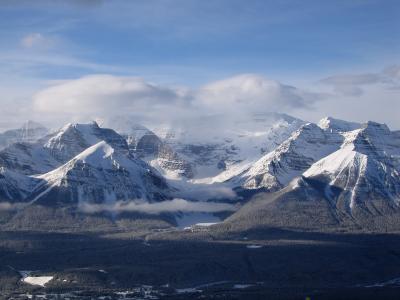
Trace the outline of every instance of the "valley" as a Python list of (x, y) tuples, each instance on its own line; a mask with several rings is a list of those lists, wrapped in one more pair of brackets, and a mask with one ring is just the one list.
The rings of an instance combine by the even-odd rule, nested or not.
[[(215, 234), (211, 231), (198, 233), (173, 232), (174, 238), (163, 233), (150, 234), (144, 243), (144, 236), (127, 233), (123, 236), (102, 236), (75, 234), (26, 233), (17, 234), (8, 232), (1, 232), (1, 293), (4, 299), (27, 299), (25, 294), (38, 295), (48, 294), (50, 299), (57, 299), (55, 295), (76, 295), (70, 299), (101, 299), (107, 295), (112, 299), (126, 299), (117, 293), (127, 292), (131, 299), (215, 299), (222, 296), (231, 299), (260, 299), (266, 296), (282, 299), (302, 299), (308, 296), (320, 299), (355, 299), (355, 294), (362, 299), (373, 299), (380, 296), (396, 296), (399, 286), (393, 279), (398, 278), (398, 268), (400, 263), (399, 242), (398, 236), (393, 235), (304, 233), (276, 230), (267, 230), (260, 232), (248, 232), (244, 235), (227, 235)], [(23, 283), (17, 270), (35, 270), (30, 276), (53, 276), (44, 288)], [(256, 244), (262, 247), (248, 247)], [(388, 281), (387, 285), (378, 285)]]

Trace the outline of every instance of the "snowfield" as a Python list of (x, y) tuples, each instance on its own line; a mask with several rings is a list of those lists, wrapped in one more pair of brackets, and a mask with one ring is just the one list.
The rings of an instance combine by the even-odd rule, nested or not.
[(53, 276), (31, 276), (29, 275), (33, 272), (31, 271), (19, 271), (19, 272), (22, 277), (21, 281), (28, 284), (33, 285), (45, 287), (46, 284), (54, 278)]

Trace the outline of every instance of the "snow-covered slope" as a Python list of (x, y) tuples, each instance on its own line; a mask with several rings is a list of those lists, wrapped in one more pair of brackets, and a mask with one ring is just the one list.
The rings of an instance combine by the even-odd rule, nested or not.
[[(351, 210), (358, 206), (362, 206), (368, 209), (372, 213), (379, 213), (382, 208), (375, 205), (371, 205), (370, 199), (381, 199), (385, 201), (379, 205), (390, 206), (396, 207), (400, 202), (400, 137), (390, 131), (386, 125), (372, 122), (367, 122), (361, 129), (350, 132), (346, 135), (346, 139), (341, 148), (337, 151), (317, 162), (308, 170), (303, 175), (308, 178), (316, 178), (327, 185), (327, 197), (331, 197), (343, 202), (343, 205)], [(331, 191), (333, 186), (335, 192)]]
[(119, 150), (128, 152), (128, 147), (125, 139), (112, 130), (101, 128), (94, 122), (89, 124), (68, 124), (56, 132), (40, 139), (33, 143), (24, 142), (12, 144), (0, 152), (0, 165), (21, 173), (29, 175), (46, 173), (66, 162), (89, 147), (103, 140)]
[(124, 138), (111, 129), (103, 128), (99, 127), (97, 123), (95, 122), (88, 124), (75, 124), (69, 123), (49, 138), (42, 140), (44, 142), (43, 147), (50, 152), (52, 156), (62, 163), (70, 159), (89, 147), (98, 143), (101, 141), (105, 141), (120, 151), (128, 151), (127, 143)]
[(316, 230), (368, 230), (386, 232), (400, 229), (400, 138), (395, 132), (391, 132), (386, 125), (372, 122), (368, 122), (359, 129), (344, 133), (345, 140), (338, 150), (316, 162), (300, 176), (295, 178), (284, 188), (274, 193), (259, 194), (227, 221), (233, 226), (240, 230), (262, 226), (275, 227), (304, 228)]
[(42, 144), (38, 142), (34, 143), (26, 143), (22, 142), (13, 144), (0, 151), (0, 165), (16, 172), (27, 175), (36, 174), (40, 174), (51, 170), (60, 165), (60, 163), (44, 148)]
[(0, 134), (0, 149), (4, 148), (14, 143), (21, 142), (34, 142), (45, 135), (50, 131), (42, 125), (38, 123), (32, 121), (28, 121), (22, 125), (21, 128), (16, 129), (8, 130)]
[(205, 183), (222, 182), (252, 164), (265, 154), (276, 148), (281, 143), (285, 140), (305, 122), (284, 114), (271, 113), (253, 116), (252, 120), (239, 120), (230, 127), (228, 126), (223, 130), (216, 128), (215, 133), (208, 130), (206, 136), (201, 129), (176, 132), (168, 131), (158, 135), (163, 136), (166, 143), (180, 155), (184, 160), (189, 162), (193, 165), (194, 175), (193, 182)]
[(40, 183), (39, 179), (32, 178), (25, 175), (14, 172), (3, 167), (0, 167), (0, 202), (6, 201), (13, 202), (17, 202), (24, 201), (30, 194), (36, 185)]
[(346, 121), (337, 119), (330, 117), (325, 117), (318, 122), (318, 126), (323, 129), (327, 131), (345, 132), (350, 131), (361, 128), (361, 124), (359, 123)]
[(36, 177), (46, 182), (39, 186), (31, 197), (31, 201), (37, 203), (46, 203), (52, 205), (59, 203), (63, 203), (78, 204), (83, 202), (109, 204), (118, 200), (135, 200), (139, 199), (149, 201), (159, 201), (167, 198), (169, 189), (164, 179), (152, 168), (142, 161), (135, 158), (127, 152), (117, 150), (103, 140), (85, 150), (62, 166), (50, 172)]
[(300, 175), (311, 166), (314, 162), (339, 149), (343, 139), (341, 135), (335, 132), (325, 131), (313, 123), (308, 123), (297, 130), (285, 141), (274, 150), (264, 156), (255, 163), (237, 175), (228, 180), (233, 186), (248, 189), (262, 189), (270, 191), (277, 190), (284, 187), (294, 178)]
[(171, 179), (187, 179), (193, 177), (193, 169), (192, 165), (177, 154), (167, 143), (146, 127), (137, 124), (132, 120), (121, 117), (121, 120), (115, 120), (112, 122), (116, 127), (117, 132), (121, 134), (127, 141), (129, 149), (135, 155), (148, 163), (159, 171), (164, 177)]

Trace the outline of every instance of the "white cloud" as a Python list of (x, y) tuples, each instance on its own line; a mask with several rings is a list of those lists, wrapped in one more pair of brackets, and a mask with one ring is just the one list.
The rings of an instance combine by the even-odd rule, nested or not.
[(121, 115), (127, 115), (137, 119), (137, 123), (142, 123), (167, 122), (175, 118), (175, 114), (179, 116), (181, 111), (188, 110), (189, 103), (186, 100), (185, 92), (173, 88), (161, 86), (153, 83), (147, 82), (140, 78), (134, 77), (120, 77), (108, 75), (91, 75), (75, 80), (66, 81), (43, 90), (34, 96), (33, 104), (35, 111), (50, 115), (58, 115), (65, 119), (83, 120), (99, 118), (108, 119)]
[(381, 72), (385, 75), (390, 77), (394, 79), (400, 80), (400, 65), (392, 65), (387, 67)]
[(305, 107), (309, 106), (314, 100), (315, 95), (302, 91), (294, 86), (285, 85), (273, 80), (268, 79), (264, 77), (252, 74), (244, 74), (215, 82), (207, 85), (200, 89), (198, 94), (200, 102), (206, 107), (211, 110), (216, 110), (220, 112), (235, 111), (257, 113), (267, 111), (286, 110), (290, 110), (294, 108)]
[(26, 48), (32, 48), (36, 47), (41, 48), (46, 48), (52, 46), (53, 42), (50, 38), (44, 36), (40, 33), (34, 32), (36, 33), (32, 33), (25, 36), (21, 39), (21, 45)]
[(393, 65), (386, 68), (379, 72), (373, 73), (350, 74), (338, 75), (333, 76), (322, 79), (321, 83), (332, 87), (335, 92), (340, 95), (351, 96), (360, 96), (370, 87), (378, 85), (381, 85), (383, 89), (396, 89), (400, 88), (400, 65)]
[(47, 113), (68, 113), (72, 114), (81, 113), (91, 113), (94, 111), (98, 113), (110, 113), (124, 109), (132, 110), (137, 109), (146, 109), (147, 106), (153, 108), (164, 105), (175, 104), (179, 97), (178, 92), (172, 89), (159, 86), (146, 82), (142, 78), (128, 77), (117, 77), (109, 75), (92, 75), (76, 80), (67, 81), (55, 86), (50, 87), (42, 91), (35, 95), (34, 100), (35, 108), (39, 111)]
[(232, 200), (237, 199), (237, 194), (231, 188), (219, 183), (209, 184), (196, 183), (194, 184), (186, 183), (185, 182), (183, 186), (179, 186), (179, 182), (177, 186), (178, 190), (175, 194), (177, 198), (191, 199), (193, 200), (206, 201), (209, 199), (217, 199)]
[(297, 88), (290, 86), (256, 75), (246, 74), (211, 83), (197, 89), (163, 86), (148, 82), (141, 78), (135, 77), (122, 77), (107, 75), (95, 75), (87, 76), (74, 80), (69, 80), (42, 90), (34, 96), (34, 107), (36, 112), (51, 115), (57, 115), (72, 119), (91, 119), (98, 118), (109, 119), (121, 115), (128, 115), (139, 123), (152, 127), (162, 124), (177, 127), (182, 127), (202, 125), (202, 130), (208, 130), (203, 126), (207, 125), (208, 129), (215, 131), (224, 124), (226, 128), (235, 120), (266, 112), (277, 111), (290, 111), (310, 106), (316, 98), (317, 94), (307, 93)]
[[(255, 115), (273, 111), (284, 112), (311, 121), (318, 121), (322, 116), (331, 115), (345, 119), (357, 121), (373, 120), (387, 123), (394, 129), (400, 126), (396, 110), (400, 104), (399, 98), (400, 82), (400, 66), (393, 65), (379, 72), (330, 77), (323, 80), (324, 85), (309, 87), (311, 91), (319, 87), (319, 92), (310, 92), (253, 74), (245, 74), (213, 82), (197, 88), (179, 87), (148, 82), (142, 78), (107, 75), (91, 75), (72, 80), (66, 80), (54, 82), (34, 95), (32, 104), (27, 102), (26, 105), (14, 104), (9, 100), (10, 105), (6, 105), (15, 120), (16, 112), (20, 113), (22, 123), (23, 119), (34, 118), (52, 127), (60, 126), (67, 122), (74, 121), (79, 122), (98, 118), (112, 121), (104, 124), (109, 127), (115, 127), (115, 120), (119, 120), (122, 116), (153, 129), (160, 128), (164, 129), (169, 127), (178, 130), (182, 128), (187, 132), (192, 132), (194, 138), (226, 136), (226, 130), (238, 132), (243, 124), (250, 124), (249, 120)], [(326, 87), (335, 89), (334, 93), (327, 91)], [(4, 121), (9, 115), (4, 115)]]
[(98, 204), (82, 203), (79, 209), (84, 212), (89, 213), (94, 213), (106, 211), (115, 213), (126, 212), (138, 212), (150, 214), (157, 214), (169, 212), (171, 213), (178, 212), (199, 212), (212, 213), (224, 211), (234, 211), (238, 209), (234, 204), (207, 202), (194, 202), (181, 199), (174, 199), (155, 203), (151, 203), (139, 201), (119, 201), (113, 204)]

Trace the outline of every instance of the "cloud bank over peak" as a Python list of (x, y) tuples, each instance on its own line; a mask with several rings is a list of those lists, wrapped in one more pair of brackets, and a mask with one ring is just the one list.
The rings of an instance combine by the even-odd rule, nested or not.
[(367, 88), (373, 87), (377, 85), (381, 85), (385, 89), (400, 89), (400, 65), (391, 65), (378, 72), (372, 73), (346, 74), (333, 76), (322, 79), (321, 82), (322, 83), (333, 88), (334, 92), (338, 93), (339, 95), (352, 96), (360, 96), (364, 93)]
[(118, 77), (110, 75), (91, 75), (74, 80), (66, 81), (41, 91), (34, 96), (34, 106), (37, 111), (48, 113), (86, 114), (97, 113), (111, 113), (117, 109), (142, 109), (148, 105), (152, 105), (153, 108), (163, 104), (165, 105), (174, 104), (176, 100), (180, 97), (178, 90), (159, 86), (145, 81), (141, 78), (133, 77)]
[(268, 79), (259, 75), (251, 74), (243, 74), (223, 80), (217, 81), (209, 84), (205, 86), (198, 91), (198, 95), (200, 103), (211, 110), (215, 110), (224, 111), (233, 109), (243, 111), (247, 111), (251, 110), (252, 113), (267, 111), (286, 110), (291, 110), (297, 108), (308, 107), (315, 99), (315, 95), (302, 91), (297, 88), (283, 84), (277, 81)]
[(294, 87), (254, 74), (245, 74), (210, 83), (197, 89), (182, 87), (164, 86), (146, 81), (142, 78), (105, 75), (92, 75), (73, 80), (62, 81), (39, 92), (34, 96), (33, 104), (35, 112), (47, 114), (58, 115), (60, 119), (68, 119), (83, 120), (99, 118), (108, 119), (124, 114), (134, 117), (136, 122), (150, 126), (161, 123), (173, 126), (184, 126), (204, 121), (204, 118), (218, 118), (226, 122), (239, 118), (246, 118), (254, 114), (285, 110), (290, 112), (298, 109), (310, 107), (318, 98), (317, 94), (306, 92)]

